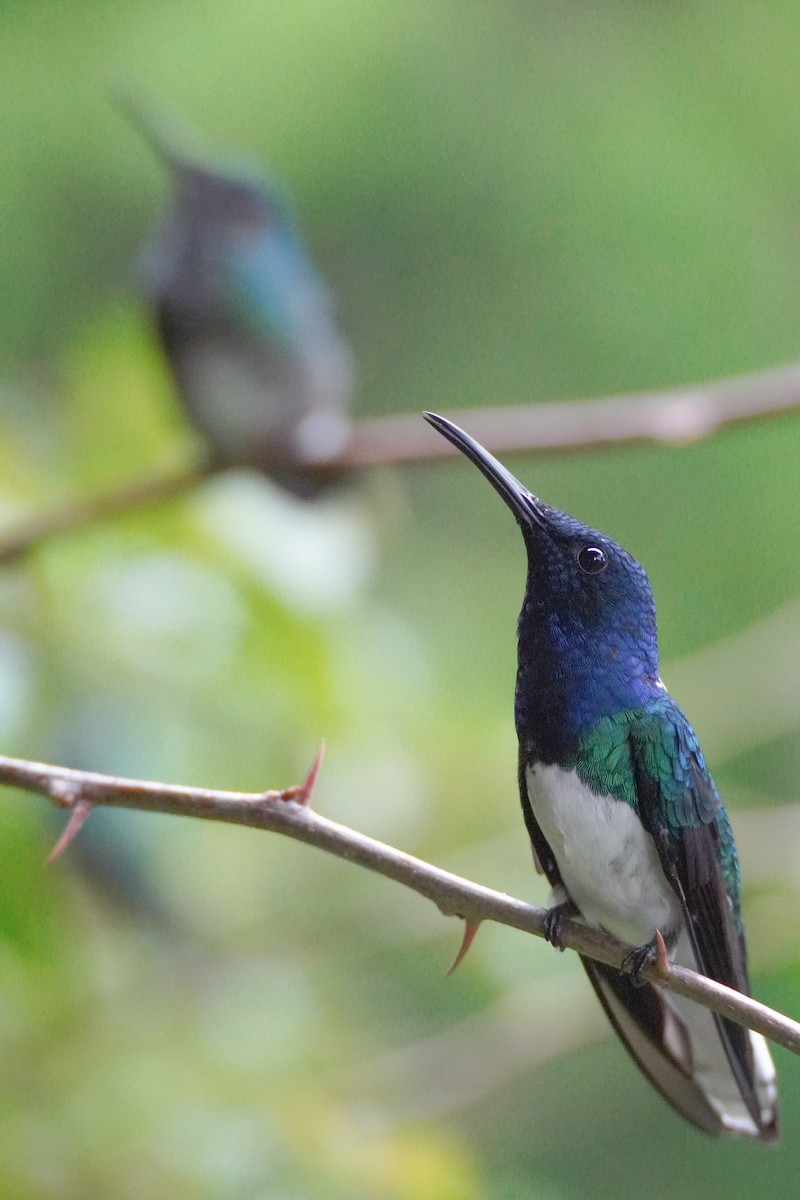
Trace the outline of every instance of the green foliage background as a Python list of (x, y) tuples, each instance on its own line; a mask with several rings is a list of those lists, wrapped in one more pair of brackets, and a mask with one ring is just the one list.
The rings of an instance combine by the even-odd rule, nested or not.
[[(0, 20), (0, 513), (4, 522), (187, 456), (193, 450), (131, 287), (131, 260), (167, 193), (159, 167), (103, 93), (110, 79), (132, 79), (190, 117), (216, 145), (234, 145), (270, 161), (294, 189), (308, 239), (335, 288), (360, 361), (359, 413), (463, 407), (653, 388), (763, 368), (800, 356), (800, 85), (796, 4), (552, 4), (502, 0), (350, 0), (4, 3)], [(0, 797), (0, 1190), (5, 1197), (447, 1200), (795, 1195), (800, 1156), (800, 1063), (778, 1050), (784, 1132), (780, 1150), (706, 1141), (665, 1109), (608, 1034), (575, 959), (507, 930), (487, 928), (455, 977), (442, 978), (461, 932), (416, 896), (314, 851), (250, 832), (157, 817), (97, 812), (67, 859), (45, 874), (40, 867), (57, 827), (43, 800), (5, 792)], [(329, 747), (315, 802), (324, 813), (494, 887), (542, 902), (518, 812), (511, 705), (523, 555), (514, 523), (473, 468), (456, 463), (364, 477), (360, 490), (307, 512), (246, 477), (214, 481), (189, 498), (63, 539), (0, 575), (0, 749), (7, 753), (165, 780), (241, 789), (285, 786), (303, 775), (321, 734)], [(693, 719), (731, 807), (741, 849), (754, 988), (763, 1000), (798, 1014), (800, 521), (797, 499), (800, 420), (787, 417), (694, 446), (516, 460), (513, 467), (539, 494), (615, 535), (647, 564), (659, 603), (665, 678)]]

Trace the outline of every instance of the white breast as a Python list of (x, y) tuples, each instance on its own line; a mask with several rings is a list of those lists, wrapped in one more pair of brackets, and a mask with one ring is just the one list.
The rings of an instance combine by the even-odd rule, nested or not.
[(582, 782), (575, 771), (566, 771), (556, 765), (541, 765), (526, 768), (526, 785), (533, 813), (553, 853), (568, 894), (589, 924), (601, 927), (636, 946), (651, 941), (657, 928), (665, 937), (678, 932), (683, 922), (679, 901), (663, 873), (653, 839), (645, 830), (631, 806), (608, 795), (596, 795)]

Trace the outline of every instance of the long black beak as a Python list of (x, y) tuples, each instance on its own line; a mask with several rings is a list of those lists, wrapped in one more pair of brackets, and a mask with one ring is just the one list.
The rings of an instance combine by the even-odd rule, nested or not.
[(431, 412), (423, 412), (425, 419), (477, 466), (510, 508), (523, 529), (535, 526), (547, 532), (548, 528), (545, 506), (530, 492), (491, 454), (458, 426), (439, 415)]

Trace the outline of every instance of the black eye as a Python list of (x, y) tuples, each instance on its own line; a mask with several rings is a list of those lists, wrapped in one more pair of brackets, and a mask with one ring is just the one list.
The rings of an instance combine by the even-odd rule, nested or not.
[(590, 575), (595, 575), (603, 571), (608, 564), (608, 558), (606, 553), (602, 548), (592, 545), (586, 545), (578, 552), (578, 564), (583, 572)]

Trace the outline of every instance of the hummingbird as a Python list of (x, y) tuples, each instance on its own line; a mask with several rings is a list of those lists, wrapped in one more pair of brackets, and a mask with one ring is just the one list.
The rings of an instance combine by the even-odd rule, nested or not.
[(519, 745), (519, 785), (523, 813), (537, 869), (547, 877), (553, 892), (546, 924), (547, 938), (558, 947), (560, 922), (571, 915), (636, 947), (619, 970), (583, 957), (582, 963), (613, 1028), (644, 1075), (682, 1116), (709, 1135), (741, 1135), (772, 1143), (777, 1139), (776, 1073), (765, 1039), (683, 998), (659, 990), (639, 974), (656, 957), (659, 935), (674, 961), (749, 995), (737, 854), (729, 819), (690, 723), (660, 680), (654, 597), (645, 570), (619, 543), (537, 498), (472, 437), (440, 415), (424, 413), (427, 421), (477, 466), (511, 510), (521, 530), (527, 553), (527, 581), (518, 624), (518, 665), (515, 694), (515, 722)]
[(170, 171), (175, 198), (141, 254), (139, 272), (142, 290), (153, 311), (158, 336), (187, 417), (207, 439), (215, 465), (255, 467), (303, 499), (317, 493), (322, 479), (313, 470), (340, 452), (349, 435), (347, 408), (354, 383), (351, 352), (337, 326), (332, 295), (306, 252), (284, 185), (240, 159), (211, 163), (206, 154), (179, 148), (171, 129), (127, 93), (119, 101)]

